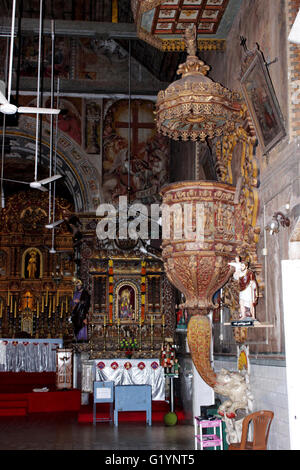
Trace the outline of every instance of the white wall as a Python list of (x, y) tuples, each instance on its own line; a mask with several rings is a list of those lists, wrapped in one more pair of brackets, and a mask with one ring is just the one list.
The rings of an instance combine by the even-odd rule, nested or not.
[[(254, 396), (253, 412), (264, 409), (274, 411), (274, 418), (270, 430), (268, 445), (268, 450), (290, 450), (289, 422), (288, 411), (288, 405), (286, 379), (286, 368), (278, 360), (278, 365), (274, 365), (274, 361), (270, 361), (264, 360), (264, 366), (250, 360), (250, 381), (251, 391)], [(216, 372), (223, 368), (228, 370), (237, 371), (237, 366), (236, 361), (218, 360), (215, 356), (215, 370)]]
[(300, 322), (299, 293), (300, 265), (300, 258), (293, 260), (282, 260), (282, 267), (283, 296), (284, 314), (284, 327), (285, 331), (287, 384), (289, 403), (289, 420), (291, 440), (291, 450), (300, 450), (300, 412), (299, 389), (300, 385), (299, 368), (299, 356), (298, 351)]

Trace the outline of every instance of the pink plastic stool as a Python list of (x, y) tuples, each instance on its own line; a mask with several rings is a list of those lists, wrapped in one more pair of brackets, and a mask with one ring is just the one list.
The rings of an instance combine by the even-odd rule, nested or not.
[[(214, 447), (214, 451), (218, 447), (220, 447), (220, 450), (223, 450), (222, 422), (222, 420), (217, 418), (210, 420), (204, 420), (198, 417), (195, 417), (195, 449), (198, 450), (198, 444), (200, 444), (200, 450), (209, 447)], [(203, 434), (203, 429), (207, 428), (213, 428), (214, 434)], [(217, 429), (219, 429), (219, 433), (217, 435)]]

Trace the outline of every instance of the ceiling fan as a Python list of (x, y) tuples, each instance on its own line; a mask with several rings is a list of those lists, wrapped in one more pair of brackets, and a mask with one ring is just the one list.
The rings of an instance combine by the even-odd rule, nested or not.
[(36, 107), (18, 107), (11, 103), (10, 102), (12, 81), (13, 63), (14, 42), (15, 28), (15, 22), (16, 0), (13, 0), (12, 7), (11, 33), (10, 48), (9, 61), (8, 80), (7, 99), (5, 93), (6, 86), (4, 82), (0, 80), (0, 111), (4, 114), (11, 115), (17, 113), (46, 114), (59, 114), (60, 110), (59, 109), (43, 108), (38, 106)]
[[(10, 40), (9, 68), (8, 73), (8, 99), (5, 98), (5, 83), (0, 80), (0, 111), (5, 114), (13, 114), (17, 112), (21, 113), (26, 113), (58, 115), (60, 111), (59, 109), (43, 108), (39, 107), (40, 95), (40, 74), (41, 52), (42, 17), (42, 8), (43, 0), (40, 0), (40, 17), (39, 40), (38, 78), (37, 79), (38, 83), (37, 94), (37, 107), (20, 107), (18, 108), (14, 105), (10, 103), (12, 76), (13, 52), (14, 38), (15, 20), (16, 0), (13, 0), (12, 9), (11, 42)], [(3, 174), (1, 174), (1, 182), (6, 181), (24, 184), (29, 184), (31, 188), (43, 191), (49, 191), (44, 186), (57, 180), (63, 176), (58, 174), (54, 175), (51, 175), (47, 178), (40, 180), (37, 179), (38, 142), (39, 140), (39, 115), (36, 118), (36, 131), (35, 168), (34, 181), (28, 182), (3, 178)], [(2, 166), (4, 159), (4, 154), (2, 154)], [(3, 195), (3, 187), (2, 189), (2, 197)]]
[(5, 96), (5, 90), (6, 86), (4, 82), (0, 80), (0, 111), (4, 114), (8, 115), (12, 115), (16, 113), (39, 114), (55, 114), (53, 115), (59, 114), (60, 110), (56, 109), (45, 108), (37, 107), (23, 107), (25, 106), (18, 107), (10, 102)]

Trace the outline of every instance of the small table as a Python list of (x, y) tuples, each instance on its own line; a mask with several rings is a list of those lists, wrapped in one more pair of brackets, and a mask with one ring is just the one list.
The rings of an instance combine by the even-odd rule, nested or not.
[[(222, 424), (222, 420), (217, 418), (211, 419), (203, 419), (200, 417), (195, 417), (195, 450), (199, 449), (198, 448), (198, 442), (200, 445), (200, 450), (204, 450), (202, 448), (213, 447), (215, 451), (217, 447), (220, 447), (220, 450), (223, 450), (223, 445)], [(212, 427), (214, 434), (203, 434), (203, 429), (207, 429)], [(217, 429), (219, 429), (219, 433), (217, 435)]]
[(118, 411), (146, 411), (146, 421), (149, 426), (153, 425), (152, 424), (152, 389), (151, 385), (119, 385), (115, 387), (115, 400), (114, 421), (114, 425), (118, 427)]

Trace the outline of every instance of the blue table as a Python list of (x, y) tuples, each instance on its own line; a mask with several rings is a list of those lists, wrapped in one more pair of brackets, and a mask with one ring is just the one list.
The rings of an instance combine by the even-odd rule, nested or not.
[(146, 411), (146, 421), (149, 426), (153, 425), (152, 424), (152, 390), (151, 385), (119, 385), (115, 387), (115, 398), (114, 421), (114, 425), (118, 427), (118, 411)]

